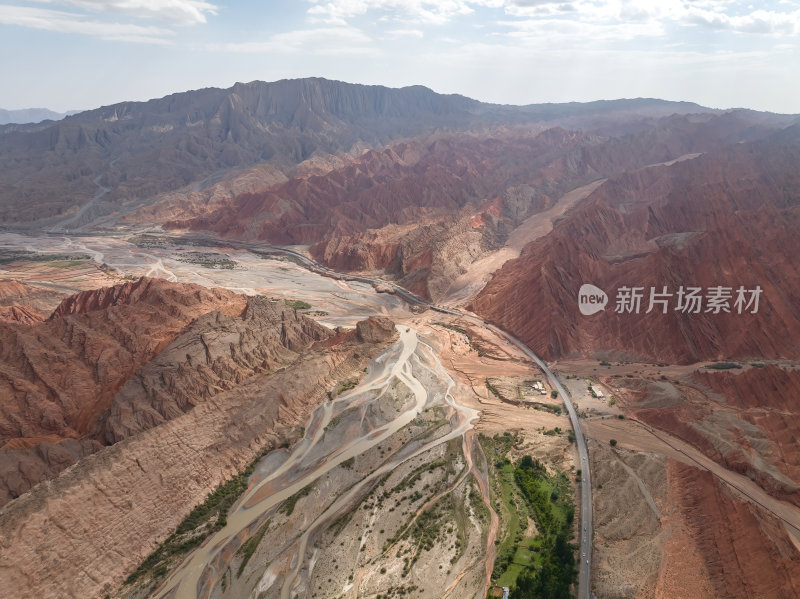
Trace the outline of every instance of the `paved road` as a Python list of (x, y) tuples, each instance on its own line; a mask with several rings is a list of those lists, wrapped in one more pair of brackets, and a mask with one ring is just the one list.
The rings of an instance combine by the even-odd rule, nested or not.
[(548, 377), (552, 385), (559, 393), (567, 409), (573, 429), (575, 434), (581, 472), (580, 509), (581, 520), (579, 532), (580, 536), (580, 550), (578, 599), (589, 599), (591, 586), (591, 575), (592, 523), (591, 476), (588, 458), (588, 453), (586, 441), (581, 429), (577, 414), (567, 391), (547, 365), (522, 342), (492, 325), (485, 325), (491, 329), (507, 338), (535, 361)]
[[(567, 410), (576, 439), (581, 473), (580, 510), (580, 552), (578, 590), (578, 599), (590, 599), (590, 590), (592, 526), (591, 476), (588, 458), (587, 444), (581, 429), (578, 417), (568, 392), (544, 361), (533, 352), (520, 340), (499, 328), (471, 314), (438, 306), (413, 294), (400, 286), (386, 280), (338, 272), (317, 263), (301, 253), (285, 248), (263, 244), (223, 240), (225, 246), (278, 253), (294, 257), (312, 270), (335, 278), (391, 287), (396, 294), (411, 303), (425, 306), (439, 312), (453, 315), (474, 321), (489, 329), (518, 347), (536, 363), (548, 377), (553, 388), (557, 390)], [(220, 240), (198, 236), (168, 236), (178, 240), (190, 239), (201, 242), (220, 243)]]

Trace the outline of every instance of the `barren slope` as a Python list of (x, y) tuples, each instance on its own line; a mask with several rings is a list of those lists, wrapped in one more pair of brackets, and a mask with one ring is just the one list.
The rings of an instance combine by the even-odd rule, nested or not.
[(134, 282), (72, 296), (64, 300), (47, 322), (27, 326), (0, 325), (3, 364), (0, 377), (2, 428), (0, 459), (5, 502), (68, 466), (86, 454), (174, 418), (199, 403), (260, 373), (273, 371), (296, 359), (297, 353), (315, 341), (329, 338), (331, 332), (279, 302), (241, 296), (226, 291), (144, 278)]
[[(794, 127), (763, 141), (739, 144), (670, 166), (658, 166), (615, 177), (603, 184), (549, 234), (526, 247), (519, 259), (507, 262), (473, 302), (474, 310), (517, 335), (541, 355), (551, 359), (561, 356), (634, 355), (656, 360), (688, 362), (729, 357), (796, 357), (800, 348), (800, 274), (794, 257), (800, 246), (800, 129)], [(680, 285), (708, 288), (719, 285), (763, 289), (758, 314), (737, 314), (730, 302), (731, 313), (685, 313), (675, 310), (675, 296), (667, 315), (660, 308), (647, 315), (649, 295), (643, 299), (640, 314), (614, 314), (616, 290), (624, 286), (662, 289), (664, 285), (675, 295)], [(578, 313), (578, 290), (583, 283), (591, 283), (607, 291), (610, 299), (605, 311), (587, 318)]]

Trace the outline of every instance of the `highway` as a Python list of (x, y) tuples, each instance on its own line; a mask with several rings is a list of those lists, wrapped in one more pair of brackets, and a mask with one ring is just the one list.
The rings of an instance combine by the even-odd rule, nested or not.
[(568, 392), (544, 361), (533, 352), (520, 340), (510, 334), (472, 314), (438, 306), (417, 296), (394, 283), (380, 279), (334, 271), (293, 250), (271, 245), (196, 237), (166, 236), (177, 240), (191, 240), (201, 242), (222, 243), (227, 246), (288, 255), (297, 259), (310, 269), (321, 274), (342, 280), (357, 281), (389, 287), (398, 295), (410, 303), (424, 306), (439, 312), (449, 314), (473, 321), (487, 328), (516, 346), (537, 364), (546, 375), (566, 407), (575, 436), (581, 474), (580, 493), (580, 526), (578, 531), (580, 536), (580, 548), (577, 599), (589, 599), (591, 587), (592, 533), (592, 517), (591, 478), (586, 441), (581, 429), (577, 413)]
[(581, 474), (580, 495), (580, 526), (579, 530), (580, 540), (578, 599), (589, 599), (591, 586), (592, 513), (591, 486), (591, 476), (588, 458), (588, 451), (586, 441), (581, 429), (577, 413), (567, 391), (549, 367), (521, 341), (492, 325), (484, 325), (508, 339), (539, 365), (561, 397), (567, 409), (575, 436), (578, 451)]

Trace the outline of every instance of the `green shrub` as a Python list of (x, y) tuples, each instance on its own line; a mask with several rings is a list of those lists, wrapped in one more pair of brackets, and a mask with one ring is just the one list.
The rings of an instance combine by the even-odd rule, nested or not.
[(311, 308), (311, 304), (304, 301), (298, 300), (285, 300), (285, 303), (290, 307), (296, 310), (307, 310)]
[(242, 562), (241, 562), (237, 571), (237, 578), (240, 577), (245, 567), (260, 543), (268, 528), (271, 521), (267, 520), (259, 529), (256, 534), (245, 542), (237, 551), (237, 555), (243, 556)]
[(303, 497), (307, 496), (313, 488), (313, 483), (304, 487), (300, 490), (284, 501), (279, 510), (288, 517), (292, 514), (298, 500)]

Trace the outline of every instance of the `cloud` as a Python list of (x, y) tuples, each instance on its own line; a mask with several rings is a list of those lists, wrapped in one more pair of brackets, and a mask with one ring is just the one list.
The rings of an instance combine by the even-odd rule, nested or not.
[(262, 41), (239, 42), (209, 45), (208, 49), (218, 51), (249, 53), (280, 53), (287, 54), (303, 52), (320, 55), (376, 53), (371, 45), (372, 39), (357, 28), (346, 26), (334, 26), (291, 31), (275, 34)]
[(389, 36), (398, 38), (403, 37), (408, 37), (421, 39), (425, 36), (422, 31), (418, 29), (394, 29), (386, 32)]
[(800, 11), (784, 13), (772, 11), (758, 10), (746, 15), (730, 16), (725, 13), (694, 8), (690, 8), (687, 13), (686, 22), (690, 24), (705, 27), (714, 30), (728, 30), (740, 33), (746, 33), (782, 36), (789, 36), (800, 33)]
[(169, 38), (174, 34), (171, 30), (154, 26), (146, 26), (124, 23), (111, 23), (88, 19), (83, 15), (41, 8), (6, 5), (0, 5), (0, 24), (13, 25), (48, 31), (86, 35), (111, 40), (142, 43), (159, 44), (171, 43)]
[(42, 3), (63, 5), (97, 13), (108, 13), (141, 18), (156, 19), (170, 22), (181, 25), (191, 25), (206, 22), (206, 15), (217, 15), (217, 6), (204, 0), (33, 0)]
[(474, 10), (471, 5), (483, 5), (492, 4), (498, 6), (502, 5), (502, 0), (479, 0), (475, 1), (465, 0), (308, 0), (312, 5), (307, 12), (312, 18), (329, 23), (345, 23), (348, 19), (365, 14), (370, 11), (379, 10), (402, 21), (432, 24), (443, 24), (456, 16), (473, 14)]
[[(571, 30), (577, 35), (598, 33), (605, 39), (627, 40), (648, 35), (663, 35), (667, 26), (690, 28), (700, 26), (717, 31), (730, 31), (757, 35), (790, 36), (800, 32), (800, 11), (791, 10), (797, 5), (779, 1), (772, 6), (777, 10), (754, 9), (734, 0), (591, 0), (307, 0), (310, 6), (307, 12), (313, 21), (345, 26), (354, 18), (375, 12), (379, 21), (385, 23), (395, 22), (440, 25), (459, 17), (471, 15), (479, 8), (494, 9), (495, 18), (484, 21), (486, 25), (500, 25), (514, 28), (513, 37), (524, 37), (519, 31), (526, 31), (547, 34), (547, 28), (553, 26), (565, 34)], [(540, 26), (531, 22), (540, 20)]]
[(551, 46), (555, 43), (562, 44), (572, 41), (577, 45), (586, 46), (589, 39), (593, 42), (608, 41), (624, 41), (644, 37), (652, 37), (664, 35), (665, 31), (662, 25), (657, 22), (631, 23), (598, 23), (567, 19), (530, 19), (524, 20), (499, 22), (511, 30), (503, 35), (519, 42), (532, 43), (538, 43), (544, 46)]

